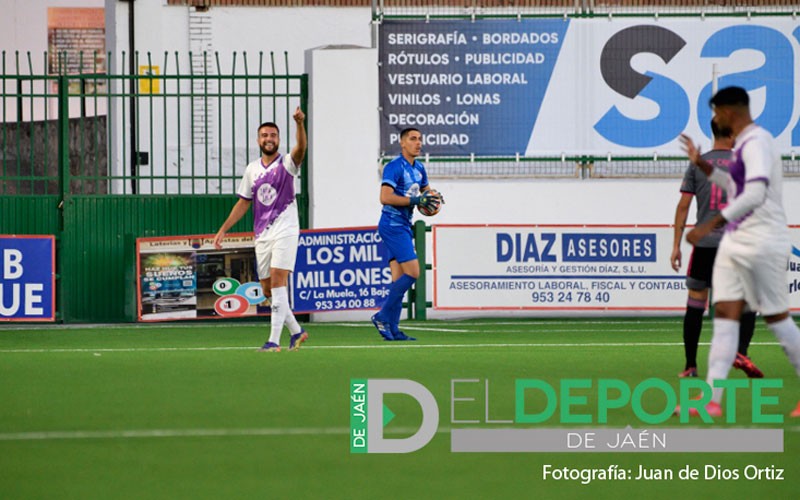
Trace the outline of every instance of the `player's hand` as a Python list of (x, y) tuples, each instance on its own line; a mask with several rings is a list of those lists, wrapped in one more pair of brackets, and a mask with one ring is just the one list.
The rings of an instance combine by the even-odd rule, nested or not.
[(440, 194), (431, 190), (426, 190), (419, 196), (419, 200), (417, 206), (433, 211), (442, 203), (442, 198)]
[(222, 241), (224, 238), (225, 233), (223, 232), (218, 232), (215, 236), (213, 243), (215, 249), (220, 250), (222, 249)]
[(682, 261), (682, 253), (680, 248), (675, 248), (671, 255), (670, 260), (672, 267), (675, 271), (679, 271), (681, 267)]
[(689, 243), (695, 245), (703, 238), (711, 233), (715, 230), (724, 226), (728, 222), (720, 212), (711, 219), (703, 223), (696, 226), (693, 230), (688, 233), (686, 238)]
[(710, 222), (712, 221), (708, 221), (704, 223), (696, 226), (692, 230), (687, 233), (686, 238), (687, 242), (693, 245), (695, 245), (706, 236), (713, 230), (714, 226)]
[(297, 123), (303, 123), (305, 119), (305, 114), (299, 106), (298, 106), (293, 114), (293, 118), (296, 122)]
[(681, 134), (680, 138), (683, 148), (690, 160), (693, 164), (698, 165), (701, 159), (701, 153), (700, 149), (696, 146), (690, 137), (685, 134)]

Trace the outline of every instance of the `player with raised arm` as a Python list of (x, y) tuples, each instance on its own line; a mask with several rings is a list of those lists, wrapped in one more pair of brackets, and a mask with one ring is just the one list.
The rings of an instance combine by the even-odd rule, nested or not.
[(419, 276), (420, 268), (414, 245), (412, 227), (413, 209), (417, 207), (431, 213), (435, 213), (442, 202), (441, 195), (430, 188), (426, 171), (422, 163), (415, 159), (421, 154), (422, 136), (419, 130), (414, 128), (406, 128), (400, 134), (401, 155), (390, 162), (384, 167), (380, 191), (380, 201), (383, 206), (378, 228), (379, 233), (389, 253), (389, 263), (393, 281), (386, 299), (381, 308), (371, 319), (381, 336), (386, 340), (417, 340), (406, 335), (399, 328), (403, 297)]
[[(687, 241), (695, 245), (717, 227), (725, 225), (725, 234), (720, 243), (712, 277), (715, 307), (714, 329), (709, 356), (707, 382), (712, 387), (715, 380), (725, 379), (735, 358), (738, 341), (740, 319), (745, 306), (760, 313), (780, 343), (796, 371), (800, 376), (800, 331), (789, 314), (789, 293), (787, 285), (787, 268), (791, 245), (782, 199), (783, 165), (770, 133), (753, 122), (750, 112), (748, 93), (742, 87), (728, 87), (720, 90), (710, 99), (715, 121), (720, 128), (730, 128), (734, 138), (734, 159), (727, 173), (703, 159), (699, 150), (688, 136), (682, 134), (681, 139), (690, 159), (715, 183), (727, 191), (729, 205), (710, 220), (697, 226), (687, 234)], [(723, 389), (715, 386), (705, 409), (710, 416), (720, 416)], [(790, 415), (800, 418), (800, 403)], [(693, 407), (689, 414), (697, 414)]]
[(261, 351), (279, 352), (281, 334), (285, 324), (291, 333), (289, 350), (297, 350), (309, 335), (301, 328), (290, 309), (288, 293), (288, 278), (295, 265), (299, 236), (299, 222), (294, 185), (295, 178), (299, 173), (307, 145), (307, 137), (304, 124), (305, 114), (298, 106), (293, 115), (296, 126), (296, 142), (289, 156), (279, 154), (280, 134), (278, 126), (270, 121), (262, 124), (258, 127), (257, 140), (261, 153), (260, 158), (247, 165), (237, 193), (240, 198), (215, 236), (214, 247), (220, 250), (226, 232), (247, 213), (252, 204), (254, 212), (255, 251), (259, 278), (264, 295), (271, 298), (271, 331), (268, 341), (262, 346)]
[[(702, 329), (703, 318), (711, 285), (711, 276), (719, 242), (723, 234), (723, 228), (719, 227), (703, 238), (694, 246), (689, 262), (686, 283), (689, 290), (686, 310), (683, 323), (683, 336), (685, 355), (685, 367), (678, 377), (697, 377), (697, 353), (699, 340)], [(674, 270), (679, 272), (682, 262), (682, 253), (680, 248), (690, 206), (694, 197), (697, 202), (697, 224), (701, 224), (717, 215), (727, 204), (727, 199), (723, 190), (708, 180), (705, 174), (695, 165), (690, 163), (685, 172), (681, 187), (681, 197), (676, 208), (675, 218), (673, 248), (670, 261)], [(743, 370), (750, 378), (760, 378), (764, 375), (747, 356), (747, 351), (754, 332), (756, 314), (750, 311), (743, 312), (740, 326), (738, 350), (733, 366)], [(732, 155), (731, 151), (733, 140), (730, 129), (720, 129), (712, 119), (711, 126), (714, 141), (712, 150), (701, 156), (715, 167), (727, 171)]]

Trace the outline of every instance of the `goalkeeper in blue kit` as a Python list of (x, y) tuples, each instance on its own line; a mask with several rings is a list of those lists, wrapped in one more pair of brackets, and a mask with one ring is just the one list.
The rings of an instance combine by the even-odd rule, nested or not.
[(416, 158), (420, 155), (422, 144), (422, 136), (420, 131), (414, 128), (406, 128), (400, 134), (401, 155), (390, 162), (384, 167), (380, 191), (380, 201), (383, 206), (378, 231), (388, 251), (389, 263), (393, 281), (386, 299), (381, 308), (371, 319), (381, 336), (386, 340), (414, 340), (399, 329), (403, 298), (407, 290), (415, 283), (420, 273), (420, 267), (415, 250), (412, 228), (412, 221), (414, 206), (435, 214), (442, 202), (441, 195), (431, 189), (425, 168)]

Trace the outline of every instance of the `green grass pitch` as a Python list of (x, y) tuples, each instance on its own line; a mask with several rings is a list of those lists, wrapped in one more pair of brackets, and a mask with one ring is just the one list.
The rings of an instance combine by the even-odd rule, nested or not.
[[(257, 353), (267, 334), (267, 323), (186, 323), (166, 325), (63, 327), (2, 325), (0, 332), (0, 499), (351, 498), (727, 498), (795, 498), (800, 484), (800, 420), (787, 417), (800, 398), (800, 382), (776, 341), (760, 322), (749, 354), (767, 376), (785, 380), (776, 411), (785, 415), (784, 428), (783, 453), (451, 453), (451, 379), (481, 379), (475, 391), (464, 385), (463, 396), (475, 396), (476, 403), (459, 403), (457, 419), (484, 419), (485, 410), (484, 380), (490, 380), (489, 418), (514, 418), (514, 379), (543, 379), (555, 385), (563, 378), (619, 378), (633, 385), (654, 376), (678, 386), (677, 374), (683, 367), (680, 318), (628, 319), (601, 318), (580, 320), (548, 319), (403, 322), (406, 332), (419, 338), (415, 343), (384, 343), (369, 323), (306, 324), (311, 339), (297, 352), (287, 351), (288, 333), (284, 333), (282, 353)], [(351, 454), (349, 446), (349, 381), (360, 378), (407, 378), (421, 383), (435, 395), (440, 412), (439, 431), (427, 446), (410, 454)], [(648, 467), (675, 471), (676, 479), (656, 481), (558, 481), (542, 478), (545, 463), (560, 468)], [(686, 466), (702, 470), (706, 467), (743, 471), (745, 467), (784, 469), (783, 479), (677, 480), (677, 471)], [(421, 410), (411, 398), (388, 394), (386, 403), (397, 416), (384, 430), (387, 436), (411, 435), (421, 419)], [(677, 420), (650, 427), (636, 420), (630, 406), (612, 413), (609, 427), (653, 428), (679, 426)], [(698, 358), (704, 375), (711, 325), (706, 323)], [(742, 402), (736, 416), (749, 423), (749, 400)], [(694, 421), (689, 427), (727, 427), (724, 423), (704, 424)], [(563, 427), (555, 418), (540, 426)], [(741, 372), (732, 370), (731, 378), (745, 378)], [(647, 405), (664, 405), (656, 398)], [(771, 428), (750, 423), (746, 427)]]

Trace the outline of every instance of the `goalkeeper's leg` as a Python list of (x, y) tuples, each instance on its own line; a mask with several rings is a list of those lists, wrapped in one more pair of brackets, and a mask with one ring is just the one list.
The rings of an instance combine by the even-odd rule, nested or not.
[[(372, 318), (372, 322), (385, 340), (395, 340), (393, 331), (398, 331), (397, 324), (402, 303), (403, 297), (419, 275), (419, 265), (414, 247), (413, 236), (410, 226), (396, 226), (380, 223), (378, 231), (388, 251), (393, 282), (389, 289), (389, 293), (380, 310)], [(406, 340), (404, 334), (399, 340)]]

